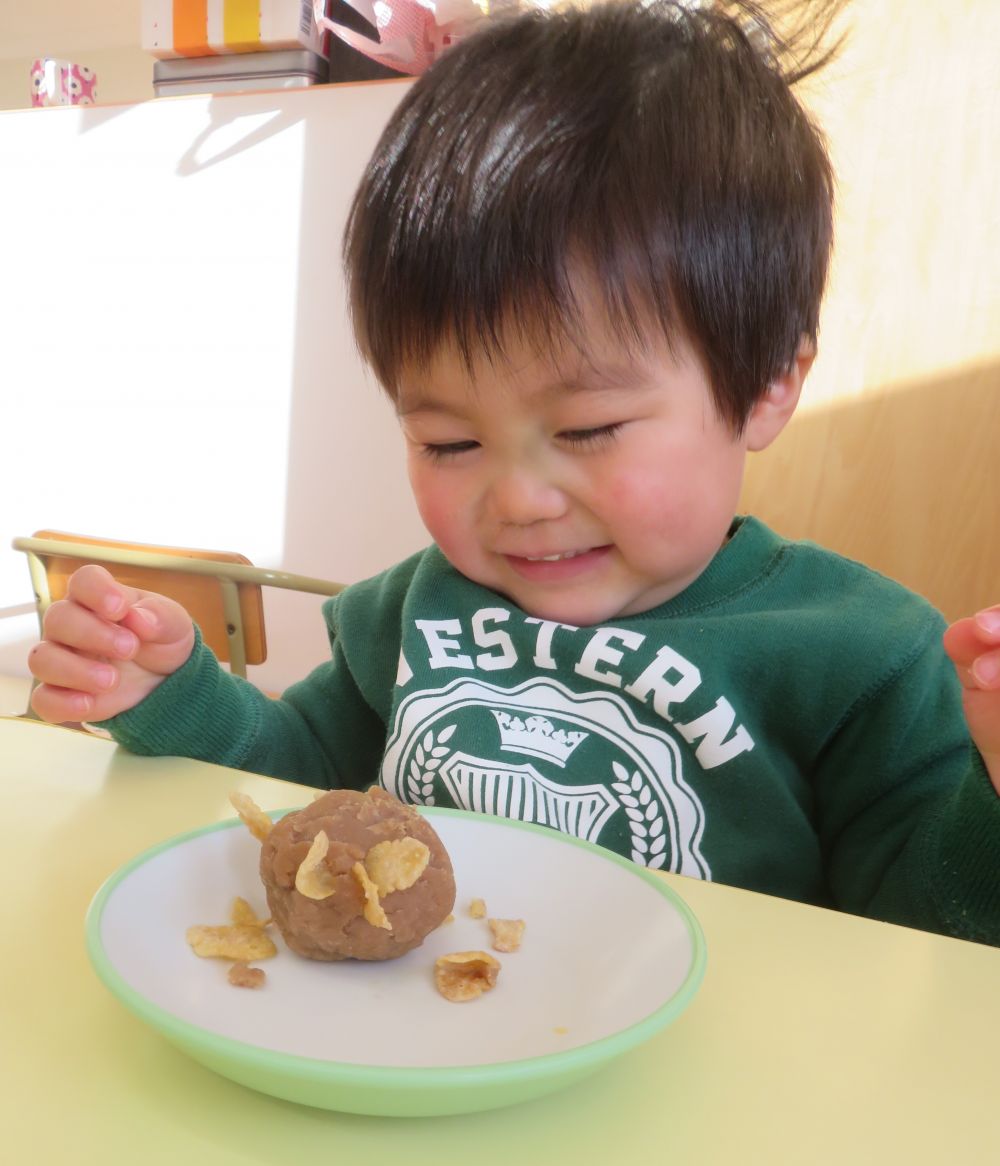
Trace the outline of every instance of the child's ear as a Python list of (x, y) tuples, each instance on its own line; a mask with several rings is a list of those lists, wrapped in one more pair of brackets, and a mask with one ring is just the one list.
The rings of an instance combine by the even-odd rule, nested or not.
[(791, 366), (788, 370), (771, 382), (763, 396), (754, 404), (744, 430), (744, 443), (747, 450), (756, 452), (765, 449), (778, 436), (792, 416), (798, 404), (803, 384), (816, 356), (815, 344), (807, 338), (803, 337)]

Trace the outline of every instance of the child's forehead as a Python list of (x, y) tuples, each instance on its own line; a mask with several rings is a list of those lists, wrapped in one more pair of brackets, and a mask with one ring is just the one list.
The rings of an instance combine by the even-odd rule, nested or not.
[(501, 390), (545, 398), (610, 392), (640, 388), (658, 379), (665, 368), (677, 368), (692, 358), (689, 348), (683, 345), (680, 351), (660, 331), (625, 336), (599, 327), (587, 334), (580, 331), (551, 333), (521, 327), (502, 331), (495, 342), (485, 340), (464, 350), (455, 336), (445, 339), (426, 360), (403, 363), (396, 393), (397, 411), (402, 415), (424, 410), (433, 410), (447, 397), (466, 396), (471, 398)]
[(522, 287), (522, 293), (489, 318), (464, 320), (438, 337), (425, 362), (428, 366), (460, 359), (474, 378), (498, 368), (542, 363), (560, 372), (574, 372), (581, 377), (604, 370), (610, 378), (631, 376), (635, 366), (666, 342), (672, 351), (687, 343), (676, 320), (667, 328), (642, 288), (631, 287), (626, 310), (614, 300), (590, 264), (578, 255), (570, 256), (559, 291), (541, 295), (538, 289)]

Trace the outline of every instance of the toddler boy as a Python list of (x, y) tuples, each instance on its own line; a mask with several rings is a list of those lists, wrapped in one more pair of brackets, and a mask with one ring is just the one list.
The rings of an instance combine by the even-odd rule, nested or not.
[(344, 249), (352, 316), (361, 350), (395, 405), (406, 441), (412, 490), (434, 545), (325, 605), (332, 659), (275, 702), (221, 670), (183, 611), (163, 598), (117, 586), (101, 568), (83, 568), (46, 618), (45, 639), (32, 653), (36, 709), (44, 718), (100, 721), (132, 751), (187, 755), (323, 787), (380, 783), (406, 802), (456, 806), (539, 822), (607, 846), (645, 865), (1000, 944), (1000, 609), (985, 612), (950, 629), (926, 602), (864, 567), (735, 515), (746, 454), (773, 442), (793, 413), (813, 357), (832, 234), (832, 175), (821, 137), (791, 92), (796, 75), (758, 17), (744, 24), (707, 6), (655, 2), (501, 20), (448, 51), (406, 94), (369, 163), (350, 214)]

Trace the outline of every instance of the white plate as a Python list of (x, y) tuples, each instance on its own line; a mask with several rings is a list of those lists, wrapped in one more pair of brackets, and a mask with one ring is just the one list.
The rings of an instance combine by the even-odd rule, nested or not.
[[(380, 963), (308, 961), (288, 951), (277, 937), (279, 956), (258, 964), (268, 972), (264, 989), (239, 991), (226, 981), (227, 962), (196, 958), (184, 939), (191, 924), (227, 922), (233, 897), (243, 895), (263, 916), (267, 906), (257, 870), (259, 845), (238, 821), (207, 827), (165, 842), (137, 857), (109, 879), (92, 903), (87, 924), (88, 951), (100, 977), (123, 1003), (202, 1063), (253, 1088), (307, 1104), (364, 1113), (417, 1114), (460, 1112), (503, 1105), (571, 1083), (662, 1029), (687, 1005), (700, 983), (706, 959), (702, 932), (690, 911), (662, 879), (601, 848), (539, 827), (460, 811), (424, 810), (452, 857), (458, 890), (454, 917), (403, 958)], [(526, 920), (521, 951), (496, 955), (503, 967), (495, 990), (467, 1004), (448, 1003), (433, 988), (433, 961), (445, 952), (491, 948), (487, 923), (468, 917), (469, 901), (484, 898), (491, 916)]]

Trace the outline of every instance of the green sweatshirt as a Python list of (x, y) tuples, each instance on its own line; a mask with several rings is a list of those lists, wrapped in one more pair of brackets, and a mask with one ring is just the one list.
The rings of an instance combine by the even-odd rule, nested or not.
[(188, 662), (135, 708), (104, 724), (118, 741), (135, 753), (184, 755), (322, 787), (364, 788), (376, 781), (404, 801), (491, 813), (546, 824), (605, 846), (648, 866), (1000, 945), (1000, 802), (965, 726), (958, 681), (941, 645), (943, 619), (927, 602), (874, 572), (811, 544), (786, 542), (754, 518), (745, 518), (702, 575), (679, 596), (647, 612), (584, 628), (538, 620), (456, 572), (434, 546), (325, 604), (332, 658), (275, 701), (222, 669), (200, 639)]

